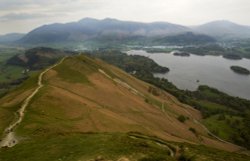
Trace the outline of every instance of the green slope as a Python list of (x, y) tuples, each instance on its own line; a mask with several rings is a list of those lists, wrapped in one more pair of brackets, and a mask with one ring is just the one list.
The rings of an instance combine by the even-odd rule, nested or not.
[[(0, 148), (0, 161), (58, 161), (62, 160), (69, 161), (102, 161), (110, 160), (117, 161), (171, 161), (192, 160), (203, 161), (237, 160), (248, 161), (250, 157), (232, 152), (228, 152), (199, 145), (198, 139), (188, 130), (189, 126), (194, 125), (191, 121), (188, 123), (182, 123), (177, 120), (175, 115), (168, 113), (168, 110), (163, 111), (155, 105), (162, 101), (161, 95), (157, 97), (148, 93), (148, 84), (141, 82), (121, 71), (100, 61), (83, 56), (69, 58), (46, 74), (43, 81), (44, 86), (32, 100), (27, 109), (23, 121), (15, 130), (20, 142), (12, 148)], [(0, 110), (5, 111), (7, 116), (13, 118), (6, 121), (6, 117), (0, 117), (1, 121), (0, 125), (2, 132), (4, 127), (14, 118), (14, 113), (22, 102), (36, 85), (37, 75), (34, 75), (23, 83), (20, 87), (12, 91), (7, 95), (0, 99)], [(194, 137), (193, 144), (169, 141), (164, 140), (158, 136), (153, 136), (153, 132), (168, 135), (163, 131), (174, 130), (165, 128), (169, 125), (169, 118), (173, 123), (179, 126), (180, 133), (185, 132), (185, 135)], [(116, 78), (126, 82), (132, 87), (137, 87), (139, 91), (149, 97), (152, 104), (147, 103), (140, 95), (136, 95), (126, 88), (120, 85), (111, 78)], [(108, 74), (110, 78), (99, 72), (100, 68)], [(172, 112), (179, 114), (175, 109), (168, 106)], [(176, 108), (185, 108), (176, 106), (172, 101), (170, 105)], [(171, 137), (181, 137), (173, 133)], [(148, 117), (154, 114), (158, 117)], [(141, 132), (134, 133), (133, 130)], [(165, 100), (168, 105), (169, 101)]]

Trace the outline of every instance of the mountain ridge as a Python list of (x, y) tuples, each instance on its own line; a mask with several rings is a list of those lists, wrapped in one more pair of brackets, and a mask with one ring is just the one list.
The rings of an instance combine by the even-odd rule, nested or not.
[(9, 34), (0, 35), (0, 43), (9, 43), (17, 41), (23, 37), (24, 36), (26, 35), (23, 33), (7, 33)]
[(181, 34), (188, 32), (192, 32), (196, 34), (204, 34), (219, 39), (225, 40), (234, 39), (250, 38), (250, 27), (246, 25), (241, 25), (225, 20), (219, 20), (213, 21), (196, 26), (191, 27), (162, 21), (145, 23), (147, 22), (125, 21), (112, 18), (99, 19), (89, 18), (83, 18), (78, 21), (65, 23), (56, 23), (44, 25), (34, 29), (18, 39), (11, 40), (23, 44), (55, 43), (66, 42), (74, 42), (89, 41), (101, 39), (107, 37), (111, 38), (113, 40), (121, 40), (131, 38), (138, 36), (142, 36), (146, 38), (151, 37), (158, 37), (171, 36)]
[(159, 36), (163, 34), (168, 35), (166, 34), (171, 34), (183, 32), (189, 30), (188, 28), (180, 25), (174, 25), (176, 24), (158, 22), (154, 23), (144, 23), (128, 21), (122, 21), (114, 19), (107, 18), (107, 19), (100, 20), (87, 18), (75, 22), (65, 23), (63, 24), (57, 23), (49, 25), (44, 25), (35, 29), (28, 33), (25, 37), (20, 40), (20, 42), (27, 43), (38, 43), (48, 41), (48, 42), (67, 41), (77, 41), (86, 40), (98, 37), (106, 36), (111, 34), (114, 37), (121, 38), (125, 37), (136, 36)]
[(216, 20), (218, 21), (214, 21), (203, 24), (199, 26), (193, 27), (194, 31), (210, 35), (219, 38), (217, 37), (232, 38), (236, 37), (241, 38), (249, 38), (250, 36), (250, 26), (244, 25), (240, 25), (230, 21), (226, 20)]

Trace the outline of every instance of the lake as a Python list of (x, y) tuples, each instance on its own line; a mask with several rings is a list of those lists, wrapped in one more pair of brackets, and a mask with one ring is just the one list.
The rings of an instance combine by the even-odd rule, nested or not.
[(250, 99), (250, 76), (237, 74), (230, 69), (230, 66), (235, 65), (241, 66), (250, 70), (250, 59), (232, 60), (226, 59), (221, 56), (200, 56), (191, 54), (189, 57), (174, 56), (173, 53), (160, 53), (150, 54), (145, 51), (141, 50), (132, 50), (127, 52), (128, 55), (139, 55), (146, 56), (152, 59), (157, 63), (162, 66), (168, 67), (170, 70), (170, 72), (163, 74), (153, 74), (157, 77), (165, 78), (167, 79), (181, 89), (187, 89), (192, 91), (196, 90), (199, 85), (207, 85), (218, 89), (230, 95)]

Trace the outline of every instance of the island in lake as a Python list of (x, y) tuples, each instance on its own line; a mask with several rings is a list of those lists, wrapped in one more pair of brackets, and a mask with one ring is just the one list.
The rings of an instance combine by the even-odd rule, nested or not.
[(229, 67), (232, 68), (230, 69), (237, 73), (239, 74), (248, 75), (250, 74), (250, 71), (248, 69), (238, 66), (233, 66)]
[(183, 56), (187, 57), (191, 55), (190, 54), (186, 52), (174, 52), (173, 55), (178, 56)]
[(243, 58), (241, 56), (234, 54), (227, 54), (223, 55), (224, 58), (234, 60), (240, 60)]
[(168, 53), (172, 51), (172, 49), (166, 48), (148, 48), (147, 47), (146, 52), (153, 54), (154, 53)]

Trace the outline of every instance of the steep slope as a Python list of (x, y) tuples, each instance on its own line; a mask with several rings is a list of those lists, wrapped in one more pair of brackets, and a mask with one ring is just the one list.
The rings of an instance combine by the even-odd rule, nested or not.
[[(7, 150), (0, 150), (0, 154), (7, 159), (13, 153), (17, 156), (27, 156), (31, 158), (41, 153), (39, 149), (43, 145), (50, 150), (48, 156), (53, 157), (46, 160), (57, 160), (64, 155), (68, 157), (66, 160), (74, 160), (70, 156), (79, 159), (87, 156), (91, 158), (96, 157), (101, 154), (107, 156), (110, 151), (114, 152), (114, 148), (125, 148), (127, 153), (124, 154), (124, 149), (116, 151), (116, 157), (123, 157), (120, 155), (128, 155), (132, 158), (139, 158), (146, 155), (150, 148), (163, 152), (172, 156), (172, 151), (165, 148), (169, 147), (164, 141), (160, 141), (152, 147), (150, 143), (136, 142), (137, 138), (156, 141), (155, 139), (144, 135), (156, 136), (161, 139), (176, 142), (174, 147), (178, 147), (178, 143), (183, 143), (202, 144), (230, 151), (236, 151), (241, 149), (233, 144), (220, 141), (208, 135), (206, 130), (198, 121), (201, 117), (200, 113), (192, 108), (178, 102), (174, 97), (163, 91), (139, 80), (118, 69), (99, 60), (93, 59), (84, 56), (66, 57), (62, 62), (39, 75), (43, 87), (39, 88), (38, 92), (32, 97), (26, 108), (23, 119), (14, 130), (15, 135), (19, 144)], [(16, 111), (27, 97), (37, 88), (37, 77), (36, 75), (28, 80), (19, 88), (0, 99), (0, 120), (1, 118), (0, 129), (2, 133), (5, 127), (12, 122), (15, 117), (12, 112)], [(89, 151), (85, 154), (88, 143), (96, 148), (93, 152)], [(177, 118), (181, 115), (189, 119), (184, 123), (180, 122)], [(136, 147), (143, 152), (132, 151), (128, 150)], [(125, 135), (129, 132), (138, 132), (132, 135)], [(34, 152), (31, 157), (30, 151)], [(94, 143), (95, 140), (101, 144)], [(117, 144), (113, 145), (112, 140)], [(84, 139), (82, 138), (88, 138), (93, 140)], [(176, 152), (178, 148), (174, 148)]]
[(225, 21), (215, 21), (204, 24), (193, 28), (195, 32), (199, 32), (205, 34), (219, 38), (225, 39), (240, 38), (249, 38), (250, 36), (250, 26), (247, 26), (239, 25), (235, 23), (229, 21)]
[(34, 44), (38, 43), (59, 42), (70, 42), (87, 40), (99, 38), (97, 39), (108, 37), (114, 39), (122, 39), (130, 37), (141, 36), (158, 36), (178, 33), (190, 30), (189, 28), (179, 25), (169, 23), (161, 22), (149, 23), (145, 23), (126, 21), (122, 21), (108, 18), (101, 20), (86, 18), (77, 22), (73, 22), (64, 24), (58, 24), (45, 25), (35, 29), (23, 37), (20, 41), (22, 43), (29, 43)]

